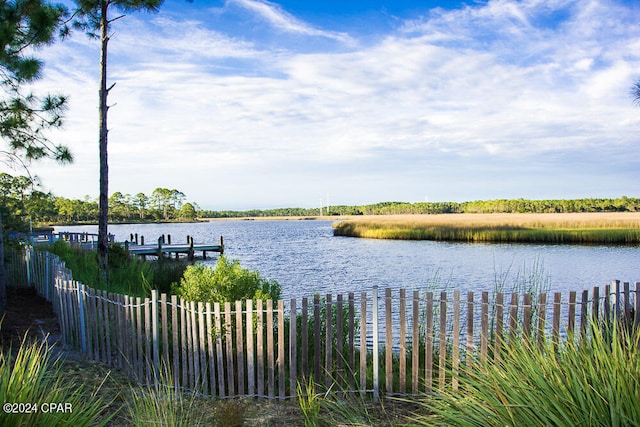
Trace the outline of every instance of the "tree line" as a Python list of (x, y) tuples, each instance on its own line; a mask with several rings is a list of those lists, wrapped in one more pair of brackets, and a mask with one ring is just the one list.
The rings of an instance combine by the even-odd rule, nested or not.
[(275, 209), (239, 211), (225, 210), (220, 211), (204, 210), (199, 213), (201, 218), (222, 218), (298, 216), (317, 216), (321, 214), (330, 216), (353, 215), (425, 214), (472, 213), (564, 213), (587, 212), (640, 212), (640, 199), (623, 196), (619, 198), (596, 198), (543, 200), (509, 199), (482, 200), (463, 202), (419, 202), (415, 203), (401, 202), (383, 202), (374, 204), (350, 206), (344, 205), (319, 208), (279, 208)]
[[(87, 196), (83, 199), (70, 199), (56, 196), (49, 192), (40, 191), (38, 183), (32, 178), (24, 176), (13, 176), (6, 173), (0, 173), (0, 206), (4, 208), (5, 227), (9, 230), (24, 230), (30, 222), (33, 224), (94, 223), (98, 221), (99, 210), (98, 201)], [(109, 222), (147, 222), (181, 220), (194, 220), (197, 216), (198, 206), (194, 203), (185, 202), (186, 198), (185, 194), (179, 190), (163, 188), (156, 188), (149, 196), (141, 192), (134, 195), (115, 192), (109, 198)]]

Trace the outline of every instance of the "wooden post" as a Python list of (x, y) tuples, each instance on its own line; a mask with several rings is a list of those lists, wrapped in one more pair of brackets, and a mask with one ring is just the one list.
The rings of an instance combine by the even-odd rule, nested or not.
[(163, 237), (159, 238), (158, 237), (157, 246), (157, 255), (158, 259), (161, 259), (162, 257), (162, 247)]

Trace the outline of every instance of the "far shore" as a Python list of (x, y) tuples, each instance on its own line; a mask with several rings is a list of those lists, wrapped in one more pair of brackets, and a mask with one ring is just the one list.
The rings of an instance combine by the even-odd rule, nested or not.
[(200, 221), (207, 222), (217, 221), (252, 220), (324, 220), (340, 222), (345, 221), (408, 222), (443, 224), (463, 223), (470, 225), (478, 223), (485, 224), (489, 223), (497, 225), (504, 224), (516, 225), (537, 222), (541, 225), (562, 222), (573, 223), (580, 222), (584, 225), (591, 223), (614, 222), (624, 223), (628, 225), (635, 223), (640, 227), (640, 212), (585, 212), (583, 213), (486, 213), (418, 214), (379, 215), (309, 216), (277, 216), (255, 217), (213, 218), (201, 218)]

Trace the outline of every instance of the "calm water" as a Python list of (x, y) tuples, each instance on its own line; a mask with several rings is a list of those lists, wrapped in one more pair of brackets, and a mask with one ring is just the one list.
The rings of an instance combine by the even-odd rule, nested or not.
[[(496, 283), (505, 283), (505, 290), (533, 275), (536, 281), (547, 283), (551, 291), (581, 290), (607, 284), (615, 279), (632, 282), (640, 281), (640, 247), (600, 246), (575, 246), (516, 244), (476, 244), (418, 241), (399, 241), (371, 240), (333, 236), (332, 221), (256, 221), (216, 221), (208, 223), (182, 224), (111, 225), (108, 230), (120, 241), (128, 240), (131, 233), (143, 235), (147, 243), (154, 242), (161, 234), (171, 234), (173, 243), (186, 241), (186, 235), (193, 236), (196, 242), (217, 242), (220, 236), (224, 236), (225, 255), (233, 259), (238, 259), (244, 267), (258, 270), (263, 277), (275, 279), (282, 285), (283, 298), (310, 296), (315, 293), (344, 293), (370, 290), (372, 286), (413, 289), (428, 287), (434, 291), (456, 288), (462, 291), (493, 291)], [(98, 232), (95, 226), (56, 227), (56, 231), (77, 231)], [(213, 259), (206, 261), (213, 265), (218, 255), (214, 254)]]

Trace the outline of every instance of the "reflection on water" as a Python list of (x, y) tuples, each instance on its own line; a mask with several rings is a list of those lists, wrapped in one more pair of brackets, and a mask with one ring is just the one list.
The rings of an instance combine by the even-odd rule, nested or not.
[[(283, 299), (318, 294), (369, 291), (372, 286), (413, 289), (459, 289), (463, 291), (493, 291), (497, 283), (504, 283), (507, 290), (516, 282), (533, 274), (534, 279), (547, 281), (551, 291), (582, 290), (609, 283), (615, 279), (632, 282), (640, 281), (640, 247), (581, 246), (514, 244), (457, 243), (418, 241), (371, 240), (333, 236), (331, 221), (247, 221), (235, 220), (192, 224), (111, 225), (108, 230), (120, 241), (128, 240), (131, 233), (143, 234), (146, 242), (156, 241), (161, 234), (171, 234), (173, 242), (186, 241), (186, 235), (193, 236), (196, 242), (217, 242), (220, 236), (224, 236), (225, 256), (240, 260), (242, 266), (260, 271), (262, 276), (275, 279), (283, 286)], [(96, 226), (75, 226), (71, 227), (56, 227), (56, 230), (97, 232)], [(215, 264), (216, 255), (208, 263)]]

